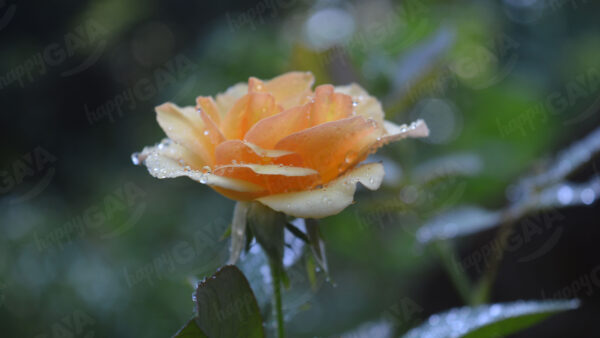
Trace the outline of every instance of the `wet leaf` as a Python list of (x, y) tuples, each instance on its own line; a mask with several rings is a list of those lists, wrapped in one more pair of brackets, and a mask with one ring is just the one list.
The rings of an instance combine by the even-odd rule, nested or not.
[(430, 317), (425, 324), (408, 332), (403, 338), (442, 338), (465, 337), (471, 338), (500, 337), (522, 330), (538, 322), (555, 313), (578, 308), (580, 303), (578, 300), (555, 300), (551, 301), (520, 301), (512, 303), (495, 304), (470, 307), (456, 308), (440, 314), (436, 314)]
[(417, 237), (420, 242), (425, 243), (436, 240), (442, 240), (471, 234), (486, 230), (500, 224), (502, 213), (497, 211), (490, 211), (478, 207), (464, 206), (439, 215), (419, 229), (417, 233)]
[(187, 322), (185, 326), (172, 337), (174, 338), (208, 338), (208, 337), (197, 325), (194, 319), (192, 319)]
[(284, 241), (284, 228), (286, 221), (286, 216), (283, 214), (275, 211), (259, 203), (252, 203), (248, 211), (248, 224), (257, 241), (270, 259), (277, 261), (281, 263), (283, 257)]
[(205, 280), (199, 284), (194, 295), (197, 310), (196, 325), (210, 337), (247, 337), (251, 338), (264, 337), (263, 322), (256, 299), (245, 276), (237, 267), (229, 265), (222, 268), (213, 276)]

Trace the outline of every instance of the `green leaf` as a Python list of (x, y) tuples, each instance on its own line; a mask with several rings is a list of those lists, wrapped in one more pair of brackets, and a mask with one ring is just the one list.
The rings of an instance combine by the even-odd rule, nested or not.
[(197, 325), (194, 319), (192, 319), (187, 322), (185, 326), (176, 333), (173, 337), (174, 338), (208, 338), (208, 337)]
[(421, 227), (417, 232), (417, 238), (420, 242), (425, 243), (438, 240), (443, 240), (473, 234), (490, 229), (502, 223), (502, 218), (503, 214), (499, 211), (491, 211), (477, 207), (471, 206), (462, 206), (443, 213), (437, 216)]
[(286, 218), (285, 214), (273, 210), (259, 203), (252, 203), (249, 208), (248, 213), (248, 225), (255, 237), (267, 256), (271, 268), (277, 273), (279, 278), (286, 288), (289, 288), (290, 283), (289, 278), (285, 272), (283, 265), (284, 239), (284, 229), (286, 222)]
[(308, 237), (310, 242), (310, 246), (316, 261), (328, 275), (328, 268), (326, 256), (325, 251), (325, 246), (323, 241), (322, 241), (320, 232), (318, 226), (318, 221), (314, 219), (305, 219), (305, 223)]
[(211, 338), (228, 337), (240, 337), (257, 338), (264, 337), (263, 322), (257, 302), (248, 282), (241, 271), (236, 266), (228, 265), (218, 270), (215, 275), (199, 283), (194, 296), (197, 312), (196, 325)]
[(286, 216), (283, 214), (275, 211), (259, 203), (253, 203), (249, 206), (248, 215), (248, 224), (257, 241), (261, 246), (269, 258), (277, 262), (281, 262), (283, 258), (284, 244), (284, 228), (286, 221)]
[(532, 301), (521, 301), (510, 303), (484, 305), (473, 307), (456, 308), (443, 313), (431, 316), (425, 324), (408, 332), (404, 338), (439, 338), (462, 337), (475, 338), (502, 337), (526, 328), (557, 312), (579, 308), (580, 303), (578, 299), (572, 300)]

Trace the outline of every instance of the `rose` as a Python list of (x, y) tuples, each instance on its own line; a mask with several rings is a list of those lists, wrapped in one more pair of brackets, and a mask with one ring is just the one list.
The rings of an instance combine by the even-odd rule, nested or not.
[(409, 137), (424, 137), (428, 135), (427, 125), (420, 120), (411, 124), (399, 126), (385, 120), (380, 102), (356, 84), (338, 87), (323, 84), (312, 91), (314, 80), (312, 73), (290, 72), (268, 81), (250, 78), (247, 84), (239, 83), (216, 97), (197, 97), (197, 107), (179, 107), (171, 103), (166, 103), (156, 108), (158, 122), (169, 138), (154, 147), (147, 147), (139, 154), (134, 154), (134, 163), (143, 162), (153, 176), (160, 178), (186, 176), (210, 186), (219, 193), (238, 201), (257, 201), (275, 210), (297, 217), (321, 218), (338, 213), (352, 203), (357, 181), (373, 191), (380, 186), (384, 173), (381, 163), (359, 164), (378, 148), (390, 142)]

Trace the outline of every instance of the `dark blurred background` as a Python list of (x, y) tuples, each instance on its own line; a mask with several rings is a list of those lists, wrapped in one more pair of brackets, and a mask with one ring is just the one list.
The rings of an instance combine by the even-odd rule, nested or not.
[[(494, 263), (487, 257), (499, 231), (497, 225), (476, 233), (429, 244), (419, 240), (418, 230), (440, 215), (467, 206), (499, 211), (512, 203), (521, 178), (552, 170), (552, 159), (565, 148), (594, 131), (600, 119), (600, 4), (592, 1), (505, 0), (501, 1), (319, 1), (311, 0), (215, 1), (85, 1), (33, 2), (0, 0), (0, 88), (2, 145), (0, 155), (0, 335), (4, 337), (163, 337), (173, 335), (191, 316), (193, 283), (212, 273), (228, 259), (228, 241), (220, 239), (231, 219), (233, 202), (186, 178), (159, 181), (131, 163), (130, 154), (163, 138), (152, 108), (166, 101), (192, 106), (197, 95), (214, 95), (251, 76), (267, 79), (289, 70), (311, 70), (319, 83), (343, 84), (357, 82), (382, 101), (388, 119), (402, 124), (423, 117), (431, 128), (430, 139), (405, 141), (385, 147), (375, 158), (386, 165), (385, 184), (379, 192), (359, 191), (354, 206), (321, 222), (328, 253), (331, 281), (321, 280), (311, 291), (302, 272), (293, 275), (286, 302), (288, 335), (294, 337), (382, 336), (391, 323), (398, 334), (427, 319), (428, 315), (466, 304), (442, 250), (454, 251), (462, 273), (474, 281)], [(596, 175), (594, 152), (597, 136), (587, 143), (588, 160), (558, 183), (556, 207), (534, 209), (518, 219), (487, 301), (499, 302), (523, 299), (581, 298), (582, 309), (566, 313), (520, 333), (520, 337), (600, 337), (600, 328), (595, 322), (600, 312), (600, 261), (597, 186), (584, 184)], [(262, 283), (260, 274), (248, 277), (254, 287)]]

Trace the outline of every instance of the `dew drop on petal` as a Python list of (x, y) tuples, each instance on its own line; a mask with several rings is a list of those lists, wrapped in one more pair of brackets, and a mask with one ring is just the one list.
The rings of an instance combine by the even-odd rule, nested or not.
[(136, 152), (131, 155), (131, 160), (134, 165), (139, 165), (141, 164), (140, 155), (138, 152)]
[(205, 174), (202, 174), (199, 181), (201, 182), (199, 183), (206, 184), (208, 181), (208, 174), (204, 173)]

